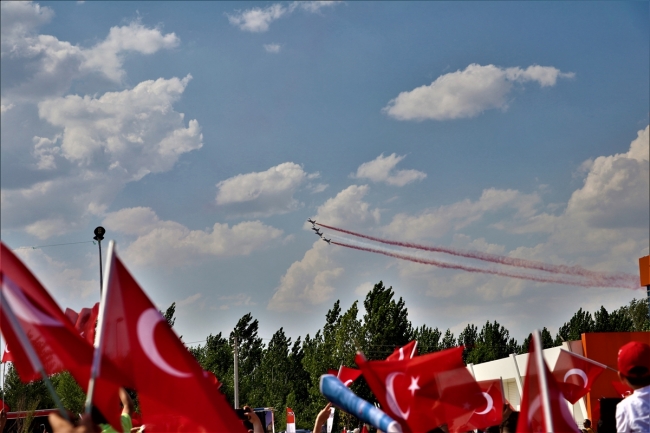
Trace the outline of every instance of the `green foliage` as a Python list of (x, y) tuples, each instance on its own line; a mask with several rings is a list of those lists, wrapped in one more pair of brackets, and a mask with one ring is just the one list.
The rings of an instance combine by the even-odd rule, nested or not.
[(560, 327), (555, 340), (555, 345), (561, 345), (562, 341), (581, 340), (581, 333), (593, 332), (594, 326), (595, 326), (594, 321), (590, 313), (586, 311), (583, 311), (581, 307), (569, 321)]
[[(541, 332), (542, 342), (542, 348), (545, 349), (557, 346), (558, 344), (555, 343), (550, 333), (546, 327), (544, 327)], [(529, 353), (530, 345), (532, 338), (532, 334), (529, 334), (524, 341), (518, 351), (519, 354)]]
[(440, 341), (441, 335), (442, 337), (441, 331), (437, 328), (432, 328), (422, 325), (421, 327), (414, 330), (413, 338), (418, 341), (418, 346), (417, 346), (419, 354), (424, 354), (434, 352), (441, 350)]
[(363, 318), (364, 352), (368, 359), (383, 359), (391, 354), (393, 350), (408, 343), (412, 338), (413, 333), (405, 303), (401, 297), (396, 302), (393, 298), (394, 294), (392, 287), (386, 288), (380, 280), (367, 295), (364, 301), (364, 305), (366, 312)]
[(54, 408), (54, 403), (43, 380), (34, 381), (27, 384), (23, 383), (20, 379), (17, 372), (12, 363), (8, 368), (5, 379), (5, 401), (13, 411), (24, 411)]
[[(235, 337), (237, 337), (239, 358), (239, 403), (242, 405), (253, 402), (255, 397), (254, 391), (257, 387), (257, 381), (261, 379), (259, 372), (259, 368), (262, 361), (264, 349), (262, 339), (258, 336), (259, 324), (258, 319), (253, 319), (252, 315), (249, 313), (240, 318), (234, 329), (230, 335), (229, 342), (234, 348)], [(229, 369), (228, 376), (233, 378), (234, 372), (234, 366)], [(233, 398), (234, 396), (234, 386), (233, 388)]]
[[(507, 357), (511, 353), (517, 353), (519, 348), (515, 340), (509, 337), (509, 331), (505, 329), (502, 325), (495, 321), (491, 324), (488, 320), (476, 338), (474, 347), (470, 350), (467, 356), (466, 362), (476, 364), (490, 361)], [(459, 344), (461, 339), (459, 336)]]
[(82, 413), (85, 403), (86, 395), (69, 372), (66, 371), (52, 376), (51, 380), (57, 394), (60, 398), (64, 407), (74, 413)]
[(456, 340), (453, 333), (451, 332), (449, 328), (448, 328), (445, 333), (442, 340), (440, 347), (441, 350), (448, 349), (456, 346)]
[(166, 320), (170, 326), (171, 327), (173, 327), (175, 323), (175, 319), (174, 317), (176, 306), (174, 301), (168, 308), (163, 315)]

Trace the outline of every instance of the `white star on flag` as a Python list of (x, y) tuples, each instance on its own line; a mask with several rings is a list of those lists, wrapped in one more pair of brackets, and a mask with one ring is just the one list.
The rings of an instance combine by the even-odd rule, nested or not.
[(412, 396), (414, 395), (415, 391), (420, 389), (419, 385), (418, 387), (419, 376), (417, 377), (411, 377), (411, 383), (409, 387), (408, 388), (411, 392)]

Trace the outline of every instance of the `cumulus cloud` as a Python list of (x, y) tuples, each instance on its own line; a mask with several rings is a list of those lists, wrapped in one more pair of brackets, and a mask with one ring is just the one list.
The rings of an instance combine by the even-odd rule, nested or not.
[(398, 120), (423, 120), (427, 119), (444, 120), (473, 117), (489, 109), (507, 109), (508, 97), (515, 83), (537, 82), (541, 87), (554, 86), (559, 78), (573, 78), (575, 73), (564, 73), (555, 67), (534, 65), (524, 69), (518, 67), (502, 68), (492, 65), (470, 64), (466, 69), (442, 75), (429, 85), (425, 85), (409, 91), (402, 92), (383, 109), (384, 113)]
[(569, 200), (566, 212), (573, 217), (583, 220), (591, 226), (603, 228), (629, 227), (647, 227), (650, 218), (648, 200), (648, 191), (650, 191), (649, 154), (648, 142), (650, 138), (648, 126), (643, 130), (639, 131), (635, 140), (631, 142), (629, 151), (625, 153), (599, 157), (589, 163), (589, 170), (582, 188), (574, 192)]
[(288, 11), (288, 9), (278, 3), (277, 3), (264, 8), (254, 8), (238, 12), (232, 15), (228, 14), (227, 15), (229, 22), (244, 31), (255, 32), (264, 32), (268, 30), (270, 23), (284, 16)]
[(266, 52), (271, 53), (279, 53), (281, 49), (281, 45), (279, 44), (274, 43), (270, 44), (264, 44), (264, 49), (265, 47)]
[(130, 51), (150, 55), (160, 50), (176, 47), (180, 40), (174, 33), (162, 34), (159, 28), (148, 28), (137, 22), (133, 22), (126, 26), (112, 27), (106, 39), (90, 49), (83, 51), (84, 59), (81, 65), (81, 70), (96, 71), (100, 72), (112, 81), (121, 81), (124, 75), (122, 68), (123, 62), (123, 53)]
[(319, 177), (318, 173), (307, 174), (300, 165), (290, 162), (286, 162), (270, 168), (263, 172), (256, 172), (238, 175), (220, 182), (216, 185), (218, 190), (216, 200), (217, 205), (226, 207), (235, 213), (253, 216), (266, 216), (284, 213), (297, 209), (301, 204), (292, 196), (304, 182)]
[(270, 24), (284, 16), (291, 14), (297, 9), (312, 13), (318, 13), (322, 8), (334, 6), (339, 3), (338, 1), (294, 1), (286, 7), (280, 3), (276, 3), (264, 8), (257, 7), (241, 11), (231, 14), (226, 14), (230, 23), (242, 30), (256, 33), (268, 31)]
[(383, 228), (384, 233), (404, 239), (416, 240), (425, 237), (440, 237), (453, 230), (459, 230), (482, 219), (488, 213), (497, 211), (506, 208), (516, 209), (516, 215), (520, 218), (529, 217), (533, 215), (537, 206), (542, 202), (538, 194), (524, 194), (515, 190), (502, 190), (491, 188), (483, 191), (481, 197), (475, 201), (467, 199), (448, 205), (444, 205), (437, 208), (427, 210), (418, 215), (414, 216), (403, 213), (395, 215), (391, 223)]
[(421, 180), (427, 177), (426, 173), (415, 170), (394, 170), (396, 165), (406, 156), (399, 156), (394, 153), (385, 157), (382, 152), (375, 160), (361, 164), (358, 168), (356, 173), (350, 176), (358, 179), (367, 179), (373, 182), (382, 182), (394, 186), (402, 187), (409, 183)]
[(50, 35), (36, 34), (38, 26), (50, 20), (53, 15), (50, 9), (31, 2), (2, 2), (2, 44), (3, 74), (3, 97), (17, 102), (24, 101), (37, 101), (46, 96), (58, 96), (64, 94), (70, 87), (73, 81), (89, 74), (96, 74), (114, 82), (121, 82), (124, 76), (123, 64), (125, 54), (132, 52), (148, 55), (163, 49), (168, 49), (178, 45), (180, 39), (173, 33), (163, 34), (159, 28), (149, 28), (136, 21), (120, 27), (112, 27), (104, 40), (89, 48), (74, 45)]
[(79, 227), (88, 217), (102, 215), (115, 196), (128, 182), (137, 181), (149, 173), (163, 172), (171, 169), (182, 154), (202, 147), (202, 136), (198, 122), (192, 119), (185, 126), (184, 115), (173, 110), (173, 103), (179, 99), (190, 80), (188, 76), (183, 79), (174, 78), (144, 81), (132, 89), (119, 92), (109, 92), (97, 97), (72, 95), (47, 100), (39, 104), (39, 115), (51, 125), (60, 128), (62, 132), (51, 138), (35, 136), (33, 154), (38, 168), (50, 172), (52, 177), (23, 188), (2, 190), (2, 208), (3, 228), (26, 228), (28, 232), (44, 239), (54, 233), (61, 234)]
[[(329, 199), (322, 205), (318, 207), (316, 216), (312, 218), (325, 224), (344, 227), (358, 227), (371, 223), (378, 224), (380, 219), (380, 209), (372, 209), (369, 203), (362, 201), (370, 188), (366, 185), (359, 186), (353, 185), (340, 192), (334, 197)], [(305, 223), (305, 227), (310, 226)]]
[(255, 251), (264, 247), (282, 235), (283, 231), (263, 224), (259, 221), (246, 221), (230, 227), (226, 224), (215, 223), (211, 230), (191, 230), (178, 222), (161, 220), (151, 208), (143, 207), (121, 209), (116, 212), (108, 213), (102, 224), (109, 230), (138, 237), (121, 254), (131, 263), (137, 266), (162, 266), (169, 267), (184, 266), (209, 257), (226, 257), (248, 255)]
[(295, 310), (321, 304), (329, 300), (335, 290), (334, 283), (343, 273), (343, 268), (336, 265), (329, 255), (331, 248), (319, 240), (314, 243), (313, 248), (306, 252), (302, 259), (293, 263), (282, 277), (280, 283), (268, 305), (268, 309), (281, 312)]

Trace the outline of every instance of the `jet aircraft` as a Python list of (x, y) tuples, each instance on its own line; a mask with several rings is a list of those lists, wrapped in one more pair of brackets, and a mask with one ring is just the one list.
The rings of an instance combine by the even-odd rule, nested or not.
[(331, 245), (331, 239), (329, 239), (321, 237), (321, 239)]

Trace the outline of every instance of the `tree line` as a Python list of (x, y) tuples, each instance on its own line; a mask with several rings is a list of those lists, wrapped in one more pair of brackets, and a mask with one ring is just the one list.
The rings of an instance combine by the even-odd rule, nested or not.
[[(281, 328), (274, 333), (267, 345), (259, 335), (259, 322), (249, 313), (241, 317), (229, 335), (210, 334), (203, 344), (188, 348), (204, 369), (213, 372), (222, 384), (221, 390), (230, 402), (234, 404), (234, 371), (233, 352), (236, 339), (239, 358), (239, 403), (257, 407), (275, 407), (276, 430), (282, 430), (286, 422), (285, 406), (291, 407), (296, 414), (297, 428), (311, 428), (316, 415), (327, 403), (318, 388), (320, 376), (330, 369), (337, 369), (341, 364), (355, 368), (354, 358), (357, 351), (362, 350), (368, 359), (384, 359), (397, 348), (417, 338), (419, 354), (424, 354), (462, 345), (466, 347), (463, 356), (466, 363), (482, 363), (506, 357), (510, 354), (528, 353), (530, 335), (520, 344), (512, 337), (507, 329), (496, 321), (488, 321), (480, 327), (470, 323), (456, 336), (450, 331), (424, 325), (415, 328), (408, 318), (408, 311), (403, 298), (396, 299), (393, 287), (386, 287), (380, 280), (366, 296), (361, 310), (357, 300), (344, 312), (338, 299), (325, 315), (325, 324), (312, 336), (298, 337), (294, 342)], [(583, 332), (615, 332), (650, 331), (647, 300), (634, 300), (610, 313), (603, 306), (593, 314), (580, 308), (570, 319), (560, 327), (554, 338), (546, 327), (541, 330), (544, 349), (560, 345), (563, 341), (578, 340)], [(14, 368), (9, 366), (3, 398), (13, 410), (31, 410), (55, 407), (42, 381), (22, 385)], [(66, 407), (75, 412), (83, 411), (84, 393), (67, 372), (52, 376), (53, 385)], [(365, 381), (361, 378), (350, 387), (356, 394), (370, 401), (376, 401)], [(334, 431), (339, 431), (343, 426), (354, 427), (358, 421), (350, 415), (337, 411)], [(163, 314), (172, 327), (175, 322), (175, 302)]]

